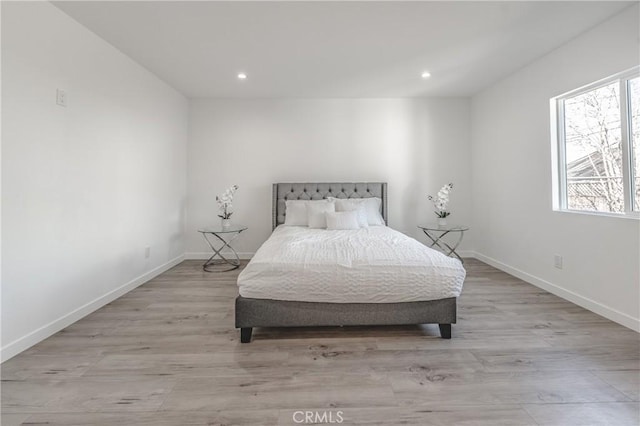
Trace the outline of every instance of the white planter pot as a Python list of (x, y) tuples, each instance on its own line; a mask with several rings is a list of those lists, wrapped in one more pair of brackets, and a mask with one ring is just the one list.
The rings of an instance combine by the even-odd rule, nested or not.
[(221, 225), (223, 228), (227, 228), (231, 227), (231, 219), (221, 219)]
[(447, 225), (447, 219), (446, 217), (444, 218), (438, 218), (438, 226), (443, 227)]

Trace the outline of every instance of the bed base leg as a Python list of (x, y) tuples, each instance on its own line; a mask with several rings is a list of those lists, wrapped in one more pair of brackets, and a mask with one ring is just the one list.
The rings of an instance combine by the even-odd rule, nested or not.
[(450, 324), (439, 324), (440, 333), (442, 338), (445, 339), (451, 339), (451, 335), (452, 325)]
[(251, 341), (252, 331), (252, 327), (247, 327), (249, 328), (241, 328), (240, 332), (241, 336), (241, 343), (248, 343)]

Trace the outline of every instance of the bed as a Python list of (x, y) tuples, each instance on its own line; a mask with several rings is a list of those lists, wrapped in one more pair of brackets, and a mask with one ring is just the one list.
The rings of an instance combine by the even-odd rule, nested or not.
[(287, 200), (320, 200), (329, 197), (340, 198), (380, 198), (382, 219), (387, 223), (387, 183), (353, 183), (278, 183), (273, 185), (272, 216), (273, 233), (238, 277), (239, 295), (236, 300), (236, 327), (240, 329), (242, 343), (250, 343), (253, 327), (345, 326), (367, 325), (438, 324), (442, 338), (451, 339), (451, 325), (456, 323), (456, 302), (462, 288), (465, 273), (461, 263), (456, 259), (449, 258), (386, 226), (379, 226), (353, 231), (331, 231), (301, 227), (280, 226), (285, 222), (285, 204)]

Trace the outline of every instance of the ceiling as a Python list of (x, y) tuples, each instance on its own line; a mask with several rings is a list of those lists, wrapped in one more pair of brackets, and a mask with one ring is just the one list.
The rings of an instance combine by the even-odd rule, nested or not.
[[(482, 1), (460, 2), (287, 2), (149, 1), (133, 2), (70, 1), (53, 3), (59, 8), (190, 98), (205, 97), (243, 98), (284, 97), (385, 97), (470, 96), (495, 82), (636, 2), (589, 1), (583, 2), (490, 2)], [(239, 72), (246, 72), (249, 78), (241, 81), (236, 77)], [(433, 75), (427, 79), (420, 78), (425, 69)]]

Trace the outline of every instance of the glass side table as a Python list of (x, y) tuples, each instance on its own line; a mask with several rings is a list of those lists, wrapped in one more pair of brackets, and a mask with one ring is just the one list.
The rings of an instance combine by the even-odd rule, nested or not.
[[(459, 225), (439, 225), (435, 223), (418, 226), (431, 241), (431, 248), (437, 247), (449, 256), (454, 256), (464, 263), (464, 261), (458, 254), (456, 250), (463, 238), (465, 231), (469, 230), (469, 226)], [(460, 233), (456, 242), (452, 245), (443, 240), (443, 237), (451, 233)]]
[[(210, 272), (225, 272), (237, 269), (240, 265), (240, 260), (237, 253), (230, 244), (244, 231), (249, 227), (233, 224), (228, 227), (223, 227), (220, 225), (207, 227), (198, 229), (214, 254), (203, 264), (203, 270)], [(221, 251), (226, 248), (230, 249), (235, 259), (230, 256), (225, 257)], [(221, 243), (218, 249), (215, 247)]]

